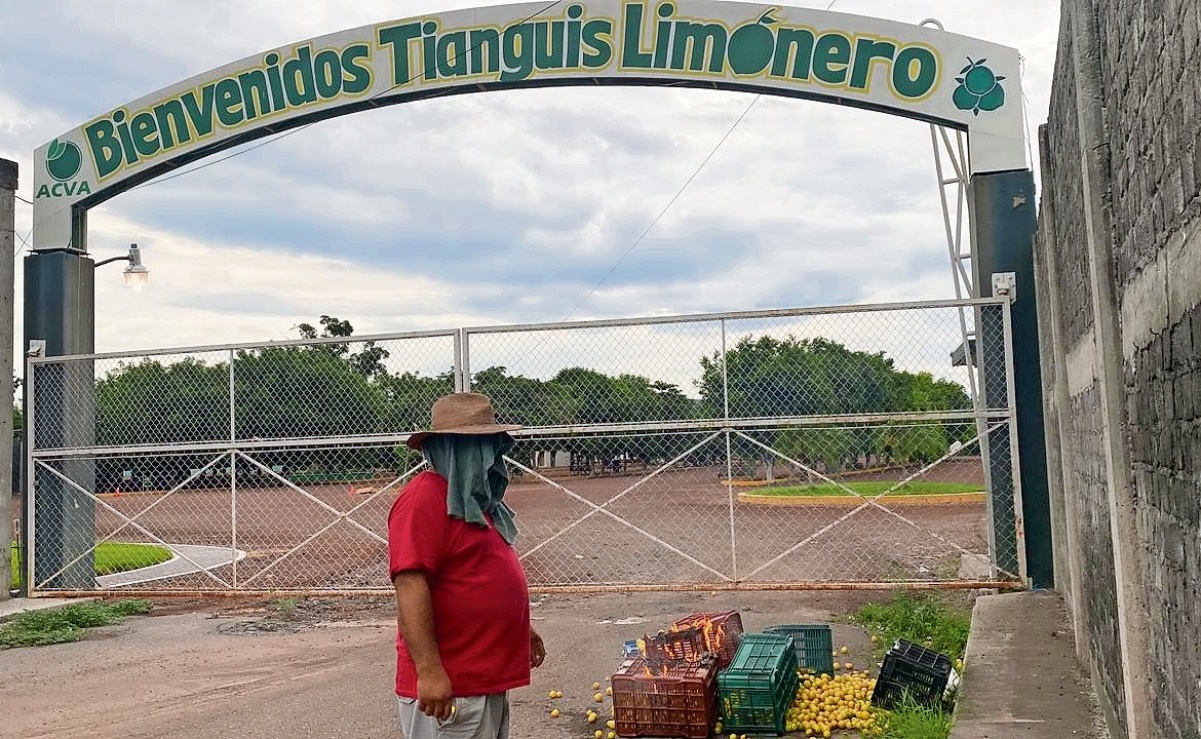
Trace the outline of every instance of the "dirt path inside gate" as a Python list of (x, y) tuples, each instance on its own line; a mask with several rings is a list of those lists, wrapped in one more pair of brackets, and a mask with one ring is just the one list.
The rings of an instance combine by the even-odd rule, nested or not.
[[(775, 507), (732, 501), (712, 469), (671, 470), (647, 481), (636, 475), (564, 476), (550, 484), (525, 476), (515, 477), (505, 500), (516, 510), (522, 534), (517, 543), (532, 584), (662, 583), (719, 582), (731, 576), (758, 581), (876, 581), (956, 579), (965, 553), (988, 552), (984, 504), (894, 506), (888, 511), (872, 508), (851, 514), (856, 498), (847, 506)], [(241, 485), (238, 490), (184, 489), (171, 494), (135, 493), (105, 496), (96, 511), (96, 537), (125, 541), (152, 541), (146, 531), (168, 543), (234, 547), (247, 553), (238, 564), (146, 584), (150, 588), (225, 590), (236, 580), (243, 589), (308, 588), (316, 589), (387, 588), (385, 560), (386, 517), (396, 491), (373, 494), (342, 485), (309, 485), (303, 493), (288, 487)], [(951, 461), (934, 469), (926, 479), (982, 484), (979, 463)], [(905, 474), (894, 470), (885, 479), (899, 479)]]
[[(122, 625), (91, 630), (81, 643), (0, 652), (0, 706), (4, 706), (1, 739), (230, 739), (396, 739), (393, 681), (395, 627), (391, 601), (312, 599), (289, 604), (263, 602), (158, 604), (152, 616), (131, 618)], [(536, 600), (532, 615), (548, 646), (548, 662), (534, 674), (533, 685), (513, 692), (513, 736), (525, 739), (591, 738), (594, 727), (584, 722), (585, 709), (594, 708), (592, 683), (604, 683), (620, 662), (621, 644), (697, 610), (739, 609), (748, 631), (779, 623), (818, 622), (848, 615), (870, 599), (887, 599), (888, 593), (843, 593), (645, 594), (544, 597)], [(861, 629), (835, 623), (835, 644), (848, 646), (856, 663), (867, 667), (870, 643)], [(546, 697), (550, 689), (564, 692), (564, 699)], [(608, 700), (599, 709), (604, 720), (610, 716)], [(561, 708), (561, 718), (549, 718), (551, 707)]]

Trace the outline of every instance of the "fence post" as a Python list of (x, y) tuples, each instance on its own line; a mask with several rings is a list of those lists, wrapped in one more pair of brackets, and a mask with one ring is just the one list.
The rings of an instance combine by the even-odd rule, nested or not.
[(231, 582), (234, 589), (238, 588), (237, 555), (237, 487), (236, 468), (237, 462), (236, 401), (235, 360), (235, 350), (229, 349), (229, 393), (230, 439), (229, 462), (230, 467), (231, 515)]
[(0, 601), (8, 599), (12, 584), (10, 567), (12, 534), (11, 523), (11, 509), (13, 493), (12, 472), (13, 429), (12, 425), (13, 385), (13, 335), (14, 327), (13, 312), (15, 229), (15, 191), (18, 185), (18, 166), (16, 162), (0, 158), (0, 343), (0, 400), (0, 514)]

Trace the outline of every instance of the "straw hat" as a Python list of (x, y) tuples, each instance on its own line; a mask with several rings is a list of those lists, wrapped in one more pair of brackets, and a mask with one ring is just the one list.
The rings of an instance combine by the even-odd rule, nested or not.
[(433, 405), (431, 411), (432, 420), (431, 430), (414, 433), (405, 442), (410, 448), (419, 449), (424, 440), (435, 434), (485, 435), (519, 430), (522, 426), (497, 424), (491, 400), (488, 396), (477, 393), (456, 393), (439, 398)]

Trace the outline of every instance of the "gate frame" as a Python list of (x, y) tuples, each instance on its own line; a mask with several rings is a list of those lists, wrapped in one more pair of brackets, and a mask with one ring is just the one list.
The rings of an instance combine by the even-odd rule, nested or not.
[[(877, 582), (848, 581), (768, 582), (739, 579), (736, 548), (733, 554), (733, 569), (730, 578), (699, 562), (728, 582), (597, 585), (534, 585), (533, 592), (585, 592), (657, 590), (765, 590), (910, 588), (915, 589), (991, 588), (1009, 589), (1029, 586), (1027, 567), (1021, 464), (1016, 398), (1012, 311), (1013, 295), (988, 298), (695, 314), (687, 315), (474, 327), (364, 336), (207, 346), (50, 357), (29, 354), (26, 364), (29, 398), (26, 492), (26, 508), (29, 524), (28, 545), (23, 577), (30, 597), (94, 595), (97, 589), (79, 588), (38, 589), (36, 573), (38, 527), (35, 519), (37, 471), (43, 460), (83, 459), (118, 454), (125, 456), (171, 452), (205, 453), (214, 455), (206, 468), (225, 458), (243, 457), (263, 466), (246, 454), (257, 449), (296, 449), (328, 447), (333, 441), (354, 445), (402, 442), (409, 434), (394, 434), (263, 440), (237, 438), (231, 364), (231, 423), (229, 439), (168, 444), (37, 448), (37, 387), (38, 367), (111, 359), (183, 354), (228, 352), (231, 358), (237, 350), (429, 338), (451, 338), (456, 391), (470, 391), (470, 351), (472, 335), (479, 335), (708, 322), (720, 323), (722, 352), (726, 351), (726, 323), (733, 320), (896, 312), (923, 309), (974, 309), (979, 327), (981, 311), (992, 309), (1000, 311), (1004, 372), (986, 379), (984, 367), (975, 367), (981, 387), (990, 379), (1003, 379), (1005, 391), (1001, 396), (981, 391), (975, 395), (971, 411), (858, 414), (765, 418), (730, 418), (728, 392), (724, 394), (724, 415), (715, 419), (533, 427), (514, 434), (523, 437), (572, 436), (652, 431), (712, 431), (704, 443), (725, 436), (727, 470), (729, 474), (731, 436), (752, 428), (774, 426), (816, 426), (842, 421), (866, 424), (902, 421), (975, 420), (981, 432), (972, 443), (979, 444), (987, 472), (991, 466), (986, 452), (989, 436), (1003, 425), (1008, 429), (1009, 453), (1007, 482), (1012, 486), (1013, 539), (1019, 568), (1014, 580), (998, 579), (997, 521), (1008, 511), (994, 511), (997, 479), (985, 474), (989, 547), (993, 579), (981, 581), (966, 580)], [(207, 572), (209, 577), (227, 586), (225, 590), (212, 591), (121, 588), (122, 594), (179, 595), (201, 592), (240, 594), (278, 592), (282, 589), (257, 590), (240, 587), (236, 567), (230, 584)], [(288, 592), (319, 594), (377, 594), (378, 589), (284, 589)], [(97, 503), (96, 495), (55, 469), (49, 471)], [(46, 580), (55, 577), (89, 556), (97, 543), (93, 533), (91, 549), (62, 566)], [(233, 545), (236, 549), (236, 471), (231, 478)], [(852, 514), (882, 499), (883, 495), (859, 495), (862, 501)], [(907, 478), (912, 479), (957, 454), (950, 452)], [(404, 472), (371, 498), (410, 476), (420, 465)], [(791, 552), (792, 548), (748, 573), (749, 577)], [(630, 488), (674, 465), (674, 458)], [(640, 532), (679, 554), (680, 550), (644, 531)], [(807, 467), (766, 446), (771, 452), (802, 469)], [(585, 517), (605, 512), (604, 505), (587, 504), (593, 509)], [(314, 538), (309, 537), (284, 555), (289, 557)], [(195, 473), (166, 494), (174, 494), (195, 477)], [(731, 502), (731, 546), (735, 546), (733, 507)], [(365, 503), (345, 512), (334, 512), (344, 519)], [(1003, 406), (992, 405), (990, 398), (1004, 397)], [(886, 512), (917, 526), (887, 507)], [(304, 495), (310, 495), (298, 485), (287, 484)], [(529, 472), (536, 472), (510, 459), (511, 463)], [(138, 514), (121, 526), (135, 525)], [(575, 497), (567, 487), (552, 483)], [(141, 529), (161, 544), (154, 533)]]

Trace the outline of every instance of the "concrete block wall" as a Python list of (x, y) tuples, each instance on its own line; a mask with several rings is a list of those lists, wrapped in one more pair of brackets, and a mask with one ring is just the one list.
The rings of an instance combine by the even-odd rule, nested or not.
[(1064, 593), (1075, 623), (1080, 658), (1089, 667), (1114, 737), (1201, 739), (1201, 463), (1201, 3), (1190, 0), (1134, 1), (1064, 0), (1050, 116), (1041, 133), (1043, 181), (1037, 254), (1043, 364), (1053, 375), (1044, 382), (1058, 586)]

